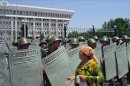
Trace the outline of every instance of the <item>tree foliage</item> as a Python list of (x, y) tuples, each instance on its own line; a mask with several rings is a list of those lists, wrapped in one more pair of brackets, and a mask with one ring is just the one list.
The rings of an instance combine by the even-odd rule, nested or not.
[(102, 29), (110, 29), (108, 30), (113, 29), (114, 29), (114, 26), (117, 26), (117, 29), (119, 37), (120, 37), (125, 34), (128, 35), (129, 33), (128, 34), (128, 29), (129, 19), (127, 18), (115, 18), (117, 19), (112, 20), (114, 19), (110, 19), (110, 21), (106, 22), (104, 22), (103, 26), (102, 24)]
[[(130, 37), (130, 30), (129, 19), (127, 18), (117, 18), (115, 19), (111, 19), (107, 22), (105, 22), (102, 24), (102, 28), (98, 29), (95, 33), (95, 35), (96, 35), (101, 38), (101, 37), (105, 35), (106, 36), (108, 36), (113, 37), (114, 35), (115, 34), (111, 31), (114, 31), (115, 28), (117, 29), (118, 35), (120, 37), (122, 37), (122, 35), (129, 35)], [(83, 36), (87, 39), (93, 37), (93, 33), (92, 30), (89, 30), (86, 32), (79, 33), (78, 31), (74, 31), (70, 33), (69, 33), (68, 37), (71, 38), (77, 37), (76, 38), (79, 36)], [(117, 27), (113, 27), (116, 26), (117, 26)]]

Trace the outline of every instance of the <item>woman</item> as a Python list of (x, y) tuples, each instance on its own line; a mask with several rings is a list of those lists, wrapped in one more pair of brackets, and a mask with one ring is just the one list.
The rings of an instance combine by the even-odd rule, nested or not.
[(91, 47), (87, 46), (84, 46), (80, 48), (79, 54), (81, 61), (81, 62), (78, 66), (75, 72), (75, 76), (73, 76), (66, 78), (66, 84), (69, 85), (74, 79), (75, 81), (75, 86), (98, 86), (100, 82), (101, 83), (102, 82), (104, 78), (100, 68), (100, 65), (96, 62), (95, 58), (94, 51)]

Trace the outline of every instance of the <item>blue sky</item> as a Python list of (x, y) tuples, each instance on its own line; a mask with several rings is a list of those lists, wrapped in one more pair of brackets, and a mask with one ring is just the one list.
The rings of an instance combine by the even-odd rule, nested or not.
[(93, 24), (94, 24), (96, 28), (98, 28), (102, 27), (102, 25), (105, 21), (109, 21), (111, 19), (120, 18), (118, 17), (126, 18), (130, 18), (130, 0), (5, 0), (9, 2), (9, 3), (18, 4), (29, 5), (45, 7), (58, 8), (63, 9), (74, 10), (75, 12), (75, 13), (72, 18), (69, 24), (69, 27), (84, 27), (91, 28)]

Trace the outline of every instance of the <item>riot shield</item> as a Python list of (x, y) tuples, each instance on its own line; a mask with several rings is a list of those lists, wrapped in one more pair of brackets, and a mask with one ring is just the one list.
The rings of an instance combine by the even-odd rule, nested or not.
[(96, 43), (96, 47), (101, 47), (101, 44), (98, 40)]
[(118, 46), (116, 50), (116, 55), (118, 68), (118, 77), (120, 78), (124, 76), (128, 71), (128, 63), (126, 51), (126, 47), (124, 43), (123, 45)]
[(101, 50), (101, 47), (101, 46), (94, 49), (95, 55), (100, 65), (101, 62), (102, 56)]
[(41, 65), (40, 50), (39, 50), (35, 48), (31, 48), (27, 49), (14, 51), (12, 49), (9, 54), (9, 64), (11, 76), (11, 82), (12, 86), (40, 86), (42, 79), (42, 75), (40, 67)]
[(5, 56), (5, 52), (3, 52), (3, 50), (0, 46), (0, 86), (11, 86), (10, 77), (8, 64), (7, 59)]
[(128, 45), (126, 51), (127, 49), (127, 54), (129, 65), (130, 68), (130, 44)]
[(79, 46), (86, 45), (87, 45), (87, 44), (86, 40), (85, 42), (79, 42)]
[(69, 61), (68, 55), (64, 47), (62, 46), (60, 47), (55, 51), (46, 57), (42, 59), (43, 65), (45, 66), (45, 70), (50, 81), (52, 86), (66, 86), (65, 82), (65, 78), (71, 75), (72, 73), (70, 66)]
[(81, 61), (79, 58), (79, 47), (69, 50), (68, 54), (69, 56), (70, 65), (72, 70), (73, 75), (74, 74), (76, 69), (78, 65)]
[(104, 57), (105, 67), (105, 75), (106, 73), (105, 77), (106, 75), (106, 80), (109, 80), (115, 77), (116, 75), (117, 77), (116, 63), (115, 54), (116, 44), (113, 43), (113, 44), (106, 46), (105, 45), (103, 49), (104, 53)]

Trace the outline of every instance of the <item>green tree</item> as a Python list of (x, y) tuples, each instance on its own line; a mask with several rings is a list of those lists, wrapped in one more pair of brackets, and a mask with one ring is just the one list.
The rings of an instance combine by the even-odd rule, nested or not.
[(103, 24), (101, 29), (104, 29), (102, 30), (106, 29), (110, 30), (114, 29), (114, 26), (117, 26), (117, 29), (119, 37), (120, 37), (125, 34), (128, 35), (128, 27), (129, 19), (127, 18), (117, 18), (113, 20), (113, 18), (112, 20), (111, 18), (109, 22), (104, 22), (104, 24)]
[(77, 38), (79, 35), (80, 34), (76, 31), (74, 31), (68, 34), (68, 38)]

